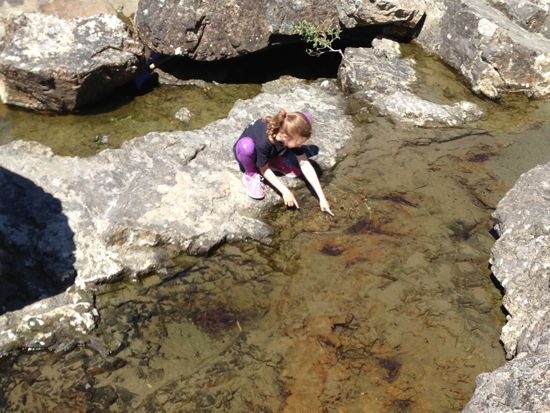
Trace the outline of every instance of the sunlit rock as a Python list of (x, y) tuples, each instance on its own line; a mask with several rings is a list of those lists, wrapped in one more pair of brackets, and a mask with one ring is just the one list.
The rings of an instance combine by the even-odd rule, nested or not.
[(432, 14), (428, 13), (424, 27), (418, 37), (418, 42), (429, 50), (437, 54), (464, 77), (474, 92), (494, 100), (507, 93), (521, 93), (533, 98), (544, 98), (550, 96), (550, 41), (548, 37), (548, 3), (543, 1), (457, 0), (425, 0), (431, 4)]
[(494, 214), (496, 229), (500, 236), (492, 251), (491, 261), (493, 273), (505, 290), (504, 305), (509, 314), (507, 323), (503, 329), (501, 337), (509, 358), (520, 352), (550, 352), (550, 276), (550, 163), (536, 167), (522, 175), (514, 186), (500, 202)]
[(43, 111), (71, 111), (105, 97), (115, 88), (133, 80), (137, 72), (143, 52), (143, 46), (131, 37), (125, 24), (115, 16), (102, 14), (68, 20), (37, 13), (28, 13), (14, 17), (8, 22), (4, 41), (0, 48), (0, 97), (3, 103)]
[(496, 222), (495, 228), (500, 236), (492, 250), (491, 262), (494, 275), (505, 291), (503, 302), (508, 315), (501, 336), (507, 355), (512, 360), (493, 372), (481, 374), (476, 381), (476, 393), (463, 411), (467, 413), (483, 411), (488, 413), (510, 411), (541, 412), (550, 409), (550, 203), (550, 162), (524, 173), (501, 201), (493, 215)]
[(469, 102), (458, 102), (451, 105), (429, 101), (413, 94), (412, 89), (417, 80), (414, 67), (415, 61), (409, 58), (402, 59), (398, 44), (386, 39), (382, 40), (378, 39), (373, 42), (373, 48), (346, 48), (345, 57), (339, 69), (338, 76), (344, 90), (355, 98), (365, 103), (366, 109), (379, 115), (390, 117), (394, 122), (425, 127), (456, 126), (478, 119), (484, 114), (478, 106)]
[(206, 1), (186, 0), (167, 0), (163, 1), (143, 0), (139, 2), (136, 18), (136, 26), (140, 37), (149, 48), (167, 55), (183, 55), (199, 60), (215, 60), (233, 57), (260, 50), (286, 42), (297, 41), (288, 37), (294, 34), (294, 27), (301, 19), (316, 23), (326, 19), (331, 19), (347, 28), (371, 25), (394, 25), (412, 29), (417, 25), (424, 15), (424, 9), (419, 7), (418, 2), (407, 0), (397, 0), (377, 2), (342, 0), (331, 2), (320, 0), (310, 0), (295, 2), (275, 0), (240, 0), (228, 3), (211, 0)]
[(549, 353), (541, 354), (532, 354), (522, 353), (515, 358), (493, 372), (480, 374), (476, 380), (476, 391), (473, 397), (465, 407), (462, 413), (475, 413), (482, 412), (486, 413), (523, 412), (548, 412), (550, 405), (550, 357)]
[[(227, 239), (267, 239), (271, 230), (258, 218), (269, 206), (282, 202), (274, 191), (269, 190), (266, 200), (259, 202), (246, 197), (237, 163), (233, 158), (232, 146), (246, 125), (251, 121), (281, 109), (310, 111), (315, 115), (314, 135), (311, 144), (320, 146), (319, 155), (314, 158), (323, 169), (334, 165), (337, 150), (351, 137), (352, 125), (345, 113), (345, 100), (335, 85), (323, 88), (318, 83), (307, 85), (302, 81), (285, 79), (268, 85), (265, 92), (250, 100), (237, 102), (227, 117), (198, 130), (160, 133), (154, 132), (126, 143), (122, 148), (105, 150), (96, 156), (82, 159), (52, 155), (50, 150), (37, 143), (19, 141), (0, 147), (0, 162), (6, 170), (26, 178), (59, 201), (66, 220), (73, 233), (74, 251), (73, 265), (77, 275), (75, 282), (77, 286), (150, 272), (165, 265), (167, 256), (181, 252), (201, 254)], [(47, 239), (48, 233), (42, 233), (44, 245), (57, 243), (54, 237)], [(0, 227), (1, 235), (8, 236), (12, 226)]]

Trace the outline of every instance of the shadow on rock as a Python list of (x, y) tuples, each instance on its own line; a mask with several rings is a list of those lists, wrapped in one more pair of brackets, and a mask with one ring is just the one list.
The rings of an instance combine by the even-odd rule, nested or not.
[(76, 272), (74, 268), (74, 255), (75, 247), (73, 233), (63, 212), (61, 202), (29, 180), (0, 166), (0, 285), (0, 314), (19, 309), (38, 300), (61, 293), (74, 283)]

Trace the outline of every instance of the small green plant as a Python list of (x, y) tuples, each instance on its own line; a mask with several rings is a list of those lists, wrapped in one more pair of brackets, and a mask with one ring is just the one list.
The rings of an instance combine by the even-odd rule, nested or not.
[(335, 52), (339, 53), (343, 56), (343, 52), (339, 49), (335, 49), (331, 46), (335, 40), (339, 39), (342, 31), (338, 23), (337, 23), (332, 19), (326, 19), (317, 24), (315, 24), (306, 20), (302, 20), (294, 26), (294, 34), (300, 35), (307, 43), (311, 45), (311, 48), (306, 50), (308, 54), (315, 56), (319, 56), (324, 53), (329, 52)]

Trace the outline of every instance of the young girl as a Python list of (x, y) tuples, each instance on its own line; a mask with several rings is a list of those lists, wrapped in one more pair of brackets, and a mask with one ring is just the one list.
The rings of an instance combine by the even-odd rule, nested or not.
[[(281, 110), (274, 116), (269, 116), (256, 120), (247, 126), (234, 146), (234, 154), (244, 174), (242, 179), (248, 195), (255, 199), (262, 199), (265, 195), (265, 187), (262, 181), (262, 176), (270, 182), (281, 194), (286, 206), (300, 208), (294, 195), (272, 171), (276, 170), (289, 177), (296, 177), (302, 174), (311, 185), (318, 197), (321, 210), (333, 216), (328, 202), (322, 189), (317, 175), (302, 147), (312, 134), (312, 116), (306, 112), (288, 112)], [(297, 157), (300, 169), (288, 162), (293, 156)]]

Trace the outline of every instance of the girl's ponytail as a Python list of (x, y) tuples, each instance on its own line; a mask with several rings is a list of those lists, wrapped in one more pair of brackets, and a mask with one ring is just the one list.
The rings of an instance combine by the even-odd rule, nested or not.
[(277, 134), (281, 128), (285, 120), (288, 115), (285, 110), (279, 110), (276, 115), (272, 116), (267, 116), (266, 119), (268, 123), (268, 138), (272, 144), (275, 144), (275, 138)]

